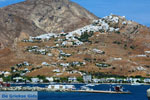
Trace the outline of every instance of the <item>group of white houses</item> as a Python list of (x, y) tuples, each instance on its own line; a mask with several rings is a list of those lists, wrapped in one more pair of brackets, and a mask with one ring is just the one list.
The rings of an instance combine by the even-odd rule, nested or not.
[(0, 75), (4, 75), (4, 77), (9, 77), (7, 76), (11, 75), (11, 73), (7, 71), (0, 71)]
[[(38, 36), (34, 37), (30, 37), (28, 41), (31, 42), (33, 42), (35, 40), (41, 40), (39, 41), (50, 40), (52, 38), (57, 38), (63, 36), (65, 36), (65, 40), (59, 39), (58, 38), (59, 43), (61, 41), (62, 43), (60, 44), (56, 43), (56, 47), (59, 46), (71, 46), (75, 45), (76, 46), (81, 45), (84, 43), (80, 41), (75, 37), (79, 37), (78, 38), (85, 32), (99, 32), (103, 33), (108, 31), (111, 32), (117, 31), (121, 30), (117, 27), (111, 25), (114, 24), (115, 24), (115, 25), (119, 23), (120, 21), (124, 21), (122, 23), (123, 25), (127, 24), (126, 19), (125, 21), (125, 17), (121, 17), (112, 15), (108, 16), (107, 16), (103, 18), (97, 19), (99, 20), (94, 20), (92, 24), (85, 26), (74, 31), (66, 33), (63, 32), (59, 34), (57, 33), (51, 33), (45, 34)], [(26, 42), (25, 40), (24, 42)]]
[(111, 77), (113, 78), (104, 78), (98, 79), (96, 78), (92, 79), (92, 82), (96, 83), (100, 83), (111, 82), (125, 82), (129, 83), (136, 82), (142, 82), (143, 81), (145, 83), (150, 83), (150, 78), (146, 78), (142, 80), (141, 78), (125, 78), (123, 79), (119, 78), (121, 79), (115, 78)]

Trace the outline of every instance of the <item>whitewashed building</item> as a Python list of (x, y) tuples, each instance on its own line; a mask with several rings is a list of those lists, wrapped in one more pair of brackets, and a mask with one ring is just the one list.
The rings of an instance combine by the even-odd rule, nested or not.
[(41, 80), (38, 78), (31, 78), (31, 80), (33, 83), (37, 83)]
[(11, 75), (11, 73), (6, 71), (5, 73), (4, 71), (4, 77), (9, 77), (7, 76)]
[(69, 77), (68, 80), (68, 82), (77, 82), (77, 78), (75, 77)]
[(87, 83), (92, 81), (92, 76), (90, 75), (84, 75), (83, 78), (84, 82)]
[(54, 81), (53, 77), (46, 77), (46, 80), (50, 81), (48, 82), (53, 82)]
[(150, 83), (150, 79), (148, 78), (147, 78), (143, 80), (145, 84), (146, 83)]

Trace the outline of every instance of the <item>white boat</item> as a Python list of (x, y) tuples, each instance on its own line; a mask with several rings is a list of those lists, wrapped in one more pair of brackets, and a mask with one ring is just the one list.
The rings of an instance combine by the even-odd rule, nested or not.
[(131, 83), (131, 85), (138, 86), (139, 85), (143, 85), (143, 84), (135, 82)]
[(94, 90), (90, 88), (85, 86), (81, 86), (81, 90), (89, 91), (93, 91)]
[(87, 84), (84, 86), (95, 86), (95, 84)]

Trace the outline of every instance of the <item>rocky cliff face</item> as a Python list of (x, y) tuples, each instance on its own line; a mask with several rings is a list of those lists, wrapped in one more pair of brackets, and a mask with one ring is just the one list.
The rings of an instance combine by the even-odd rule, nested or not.
[(45, 33), (52, 32), (60, 32), (63, 30), (66, 32), (71, 31), (75, 29), (79, 28), (88, 24), (93, 20), (98, 18), (77, 4), (72, 2), (68, 0), (25, 0), (27, 1), (23, 2), (5, 7), (4, 8), (0, 8), (0, 47), (2, 48), (6, 46), (11, 45), (16, 37), (20, 37), (21, 33), (26, 34), (33, 36), (34, 36)]

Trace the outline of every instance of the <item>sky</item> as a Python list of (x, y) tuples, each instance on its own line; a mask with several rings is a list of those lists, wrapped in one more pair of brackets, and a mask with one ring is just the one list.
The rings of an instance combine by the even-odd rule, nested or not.
[[(94, 14), (99, 17), (102, 17), (110, 15), (111, 13), (116, 15), (125, 16), (126, 16), (127, 19), (132, 20), (144, 25), (149, 26), (150, 26), (150, 0), (70, 0), (73, 1), (79, 4)], [(19, 2), (26, 1), (24, 0), (0, 0), (0, 7), (2, 7)]]
[(87, 9), (94, 14), (99, 17), (102, 17), (110, 15), (111, 13), (116, 15), (125, 16), (128, 20), (132, 20), (144, 25), (149, 26), (150, 26), (150, 0), (71, 0), (79, 4), (85, 8)]
[(2, 7), (13, 4), (24, 1), (26, 0), (0, 0), (0, 7)]

